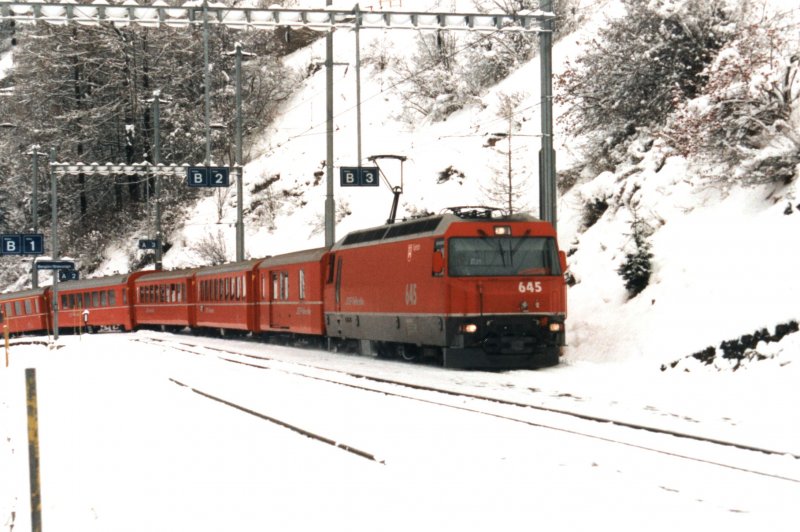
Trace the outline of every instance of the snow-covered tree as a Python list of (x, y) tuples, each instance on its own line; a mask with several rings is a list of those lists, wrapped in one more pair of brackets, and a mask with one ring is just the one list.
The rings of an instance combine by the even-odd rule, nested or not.
[[(796, 110), (800, 92), (797, 69), (800, 65), (800, 52), (788, 42), (779, 20), (763, 18), (759, 20), (752, 13), (743, 18), (736, 34), (706, 70), (708, 82), (696, 99), (681, 103), (660, 135), (677, 152), (687, 156), (699, 154), (721, 163), (721, 177), (747, 183), (774, 182), (788, 182), (795, 178), (796, 168), (800, 161), (800, 135), (791, 125), (791, 115)], [(759, 158), (759, 151), (768, 146), (772, 147), (769, 159)], [(731, 171), (733, 167), (746, 168), (745, 172), (737, 174)]]
[[(1, 174), (29, 174), (30, 158), (21, 154), (34, 144), (55, 149), (58, 161), (135, 163), (153, 160), (154, 129), (151, 100), (156, 90), (166, 102), (161, 105), (160, 138), (162, 163), (197, 163), (205, 160), (204, 64), (201, 29), (118, 27), (108, 24), (93, 26), (40, 24), (15, 29), (14, 68), (6, 82), (16, 88), (0, 101), (3, 120), (14, 124), (14, 146), (0, 145), (11, 167)], [(211, 112), (212, 123), (223, 123), (224, 132), (214, 132), (211, 155), (216, 164), (232, 164), (235, 115), (232, 50), (237, 39), (243, 43), (245, 51), (256, 55), (246, 66), (243, 85), (244, 134), (246, 139), (270, 120), (277, 104), (289, 94), (294, 76), (281, 66), (279, 57), (286, 45), (265, 32), (240, 33), (221, 26), (211, 27), (209, 49)], [(111, 231), (123, 223), (128, 231), (151, 224), (144, 202), (153, 197), (153, 179), (135, 175), (103, 176), (81, 175), (59, 179), (59, 204), (63, 251), (78, 254), (83, 235), (99, 226)], [(161, 200), (164, 213), (179, 211), (178, 205), (191, 201), (197, 193), (187, 189), (180, 180), (163, 179)]]
[(683, 2), (622, 0), (626, 14), (609, 22), (587, 46), (587, 52), (567, 67), (564, 73), (556, 78), (557, 89), (556, 101), (567, 106), (563, 121), (572, 134), (594, 138), (592, 158), (601, 160), (608, 157), (613, 148), (640, 128), (661, 124), (679, 104), (700, 94), (708, 79), (707, 67), (733, 32), (730, 15), (723, 0), (687, 0)]
[(529, 177), (520, 173), (514, 166), (514, 143), (515, 133), (519, 131), (520, 124), (517, 120), (517, 109), (524, 96), (518, 93), (514, 94), (500, 94), (497, 116), (504, 121), (506, 130), (502, 136), (493, 136), (487, 146), (497, 152), (503, 158), (502, 170), (498, 170), (482, 187), (484, 195), (492, 205), (502, 205), (506, 211), (510, 214), (527, 210), (530, 206), (524, 200), (529, 197)]

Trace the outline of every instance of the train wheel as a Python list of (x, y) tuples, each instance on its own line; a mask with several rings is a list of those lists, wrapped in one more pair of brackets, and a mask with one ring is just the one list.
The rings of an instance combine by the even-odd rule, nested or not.
[(419, 360), (420, 356), (419, 349), (415, 346), (404, 344), (398, 344), (396, 350), (397, 356), (405, 361), (412, 362)]

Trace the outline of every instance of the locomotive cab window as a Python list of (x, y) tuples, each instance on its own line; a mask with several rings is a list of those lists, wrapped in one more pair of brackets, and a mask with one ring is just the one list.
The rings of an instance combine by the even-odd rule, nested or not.
[(549, 237), (507, 237), (503, 236), (497, 237), (482, 236), (475, 238), (450, 238), (448, 252), (449, 275), (454, 276), (501, 276), (562, 275), (555, 240)]

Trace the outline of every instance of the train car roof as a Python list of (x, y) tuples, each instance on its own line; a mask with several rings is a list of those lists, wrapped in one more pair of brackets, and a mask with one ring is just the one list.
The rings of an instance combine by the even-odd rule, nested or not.
[(264, 259), (254, 259), (246, 261), (232, 263), (228, 263), (216, 266), (206, 267), (200, 268), (196, 270), (196, 276), (201, 277), (219, 274), (237, 272), (243, 272), (252, 270), (256, 265)]
[(541, 220), (528, 214), (517, 214), (509, 216), (492, 216), (491, 211), (472, 209), (474, 210), (453, 212), (389, 224), (373, 228), (351, 232), (333, 246), (332, 251), (380, 241), (400, 240), (443, 234), (452, 223), (487, 222), (537, 222)]
[(328, 248), (322, 247), (308, 250), (304, 250), (270, 257), (262, 260), (259, 266), (259, 269), (269, 268), (269, 267), (286, 265), (307, 262), (319, 261), (328, 251)]
[(154, 271), (141, 276), (137, 278), (136, 282), (147, 282), (165, 280), (188, 277), (192, 275), (200, 269), (198, 268), (186, 268), (188, 269), (183, 269), (164, 271)]
[(72, 281), (68, 281), (58, 282), (59, 290), (74, 290), (87, 289), (126, 284), (130, 277), (137, 274), (139, 272), (131, 272), (133, 273), (119, 274), (110, 276), (87, 279)]
[(24, 290), (22, 291), (12, 292), (0, 294), (0, 301), (6, 301), (10, 300), (42, 295), (46, 291), (46, 287), (41, 288)]

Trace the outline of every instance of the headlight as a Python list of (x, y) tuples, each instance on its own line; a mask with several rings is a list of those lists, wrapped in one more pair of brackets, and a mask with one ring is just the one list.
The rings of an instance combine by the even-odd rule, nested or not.
[(558, 332), (562, 330), (562, 325), (561, 323), (551, 322), (549, 325), (549, 331), (552, 332)]
[(478, 328), (477, 324), (471, 323), (467, 323), (469, 324), (462, 324), (460, 327), (460, 331), (464, 333), (471, 334), (475, 334), (473, 333), (477, 332)]

